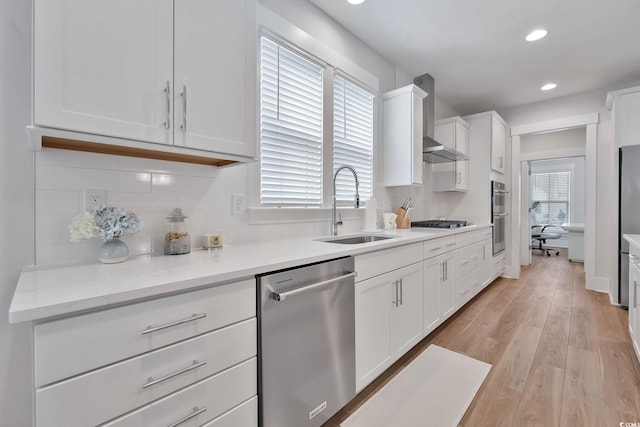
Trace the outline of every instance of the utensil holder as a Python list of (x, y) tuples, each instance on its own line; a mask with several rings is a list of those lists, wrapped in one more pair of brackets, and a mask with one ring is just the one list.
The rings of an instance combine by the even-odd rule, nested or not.
[(411, 227), (411, 222), (409, 219), (405, 218), (406, 212), (407, 211), (403, 208), (402, 207), (398, 208), (397, 213), (396, 224), (398, 229), (407, 229)]

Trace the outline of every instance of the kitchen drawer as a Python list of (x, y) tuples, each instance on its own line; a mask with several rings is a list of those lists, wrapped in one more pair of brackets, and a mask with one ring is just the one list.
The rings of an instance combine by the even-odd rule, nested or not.
[(458, 249), (455, 254), (455, 276), (457, 280), (467, 275), (473, 271), (479, 268), (483, 260), (483, 253), (484, 249), (482, 243), (478, 243)]
[[(256, 316), (255, 278), (240, 282), (167, 297), (37, 325), (34, 330), (35, 383), (38, 387), (149, 351)], [(145, 333), (149, 329), (158, 327), (158, 331)]]
[(461, 307), (480, 291), (483, 284), (482, 281), (482, 272), (480, 269), (476, 269), (466, 276), (455, 282), (456, 294), (455, 306), (457, 310)]
[[(36, 411), (39, 427), (56, 426), (48, 420), (59, 420), (65, 417), (65, 427), (95, 425), (106, 421), (210, 376), (242, 361), (247, 360), (257, 355), (257, 322), (255, 318), (185, 341), (64, 381), (36, 390)], [(168, 378), (153, 385), (149, 385), (153, 380)]]
[[(148, 405), (102, 426), (103, 427), (130, 427), (165, 426), (178, 425), (182, 427), (193, 427), (200, 426), (213, 420), (230, 409), (256, 396), (257, 392), (257, 362), (254, 358), (216, 375)], [(250, 426), (254, 424), (237, 424), (238, 427)], [(188, 421), (183, 419), (193, 415)], [(69, 426), (66, 422), (59, 425)], [(181, 419), (185, 421), (178, 424)], [(195, 416), (198, 411), (202, 412)], [(221, 425), (226, 427), (226, 423)]]
[(456, 239), (454, 235), (449, 237), (441, 238), (430, 240), (424, 242), (424, 259), (428, 259), (450, 251), (456, 249)]
[(358, 275), (355, 280), (358, 282), (386, 273), (423, 260), (423, 243), (417, 243), (393, 248), (356, 256), (355, 259), (355, 270)]
[(212, 421), (201, 426), (202, 427), (257, 427), (258, 423), (258, 401), (257, 397), (254, 397), (249, 400), (236, 407)]
[(455, 235), (456, 239), (457, 249), (465, 246), (488, 239), (492, 239), (492, 227), (486, 227), (481, 229), (462, 233)]

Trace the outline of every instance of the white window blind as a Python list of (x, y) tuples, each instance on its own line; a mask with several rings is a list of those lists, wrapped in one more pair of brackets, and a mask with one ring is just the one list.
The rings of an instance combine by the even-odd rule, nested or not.
[(568, 222), (570, 201), (570, 172), (554, 172), (552, 173), (537, 173), (531, 175), (532, 191), (532, 202), (539, 202), (537, 206), (533, 211), (538, 224), (551, 225), (558, 227), (563, 223)]
[[(373, 104), (374, 96), (362, 88), (336, 74), (334, 78), (334, 132), (333, 167), (334, 173), (340, 166), (349, 165), (355, 167), (359, 181), (359, 192), (361, 201), (365, 201), (371, 198), (372, 190), (373, 134)], [(336, 199), (341, 202), (350, 202), (354, 201), (355, 185), (353, 175), (347, 171), (342, 171), (336, 180)]]
[(322, 187), (323, 91), (323, 68), (315, 63), (266, 37), (261, 37), (260, 104), (260, 166), (261, 206), (322, 206)]

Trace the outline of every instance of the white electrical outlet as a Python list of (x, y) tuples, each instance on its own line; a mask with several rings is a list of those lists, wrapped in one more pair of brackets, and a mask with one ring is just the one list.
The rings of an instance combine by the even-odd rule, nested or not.
[(84, 189), (84, 212), (91, 211), (93, 208), (103, 206), (107, 204), (107, 194), (106, 190), (98, 190)]
[(232, 197), (232, 215), (236, 216), (240, 216), (243, 215), (246, 209), (246, 196), (243, 194), (233, 194)]

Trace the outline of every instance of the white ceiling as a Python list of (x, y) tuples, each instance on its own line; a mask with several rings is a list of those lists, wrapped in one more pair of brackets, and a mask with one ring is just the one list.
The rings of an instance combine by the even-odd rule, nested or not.
[[(429, 73), (435, 78), (437, 96), (462, 115), (495, 109), (501, 109), (592, 90), (612, 85), (640, 81), (640, 0), (366, 0), (362, 5), (352, 6), (345, 0), (310, 0), (317, 6), (389, 60), (413, 76)], [(529, 31), (539, 26), (549, 30), (548, 36), (537, 42), (527, 42), (523, 39)], [(548, 81), (559, 84), (555, 90), (543, 92), (539, 88)]]

